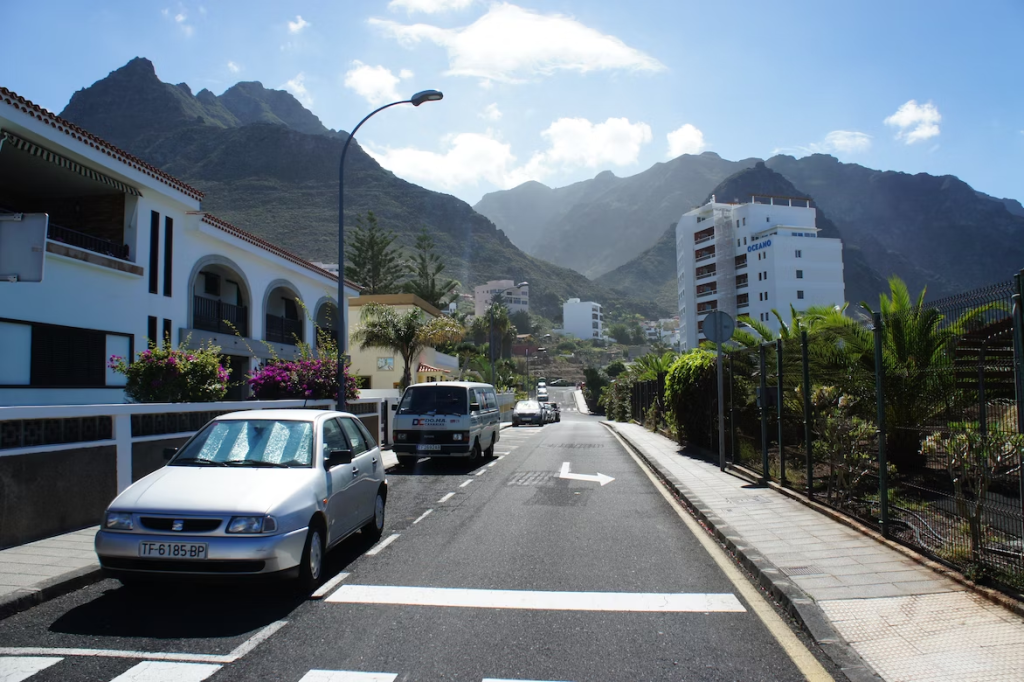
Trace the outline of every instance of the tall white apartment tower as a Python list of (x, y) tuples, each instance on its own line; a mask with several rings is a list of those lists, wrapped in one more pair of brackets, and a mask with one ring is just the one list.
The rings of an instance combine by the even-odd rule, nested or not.
[(602, 305), (591, 301), (582, 301), (578, 298), (570, 298), (563, 303), (563, 328), (565, 333), (570, 334), (581, 340), (592, 339), (604, 339), (604, 319)]
[(845, 301), (841, 241), (836, 238), (819, 238), (814, 209), (807, 198), (752, 196), (749, 203), (721, 203), (714, 200), (683, 215), (676, 226), (677, 267), (681, 346), (683, 350), (694, 348), (705, 338), (702, 332), (703, 317), (714, 309), (723, 310), (735, 318), (746, 316), (763, 322), (777, 332), (778, 322), (770, 311), (775, 308), (788, 320), (790, 304), (799, 311), (814, 305), (840, 305)]

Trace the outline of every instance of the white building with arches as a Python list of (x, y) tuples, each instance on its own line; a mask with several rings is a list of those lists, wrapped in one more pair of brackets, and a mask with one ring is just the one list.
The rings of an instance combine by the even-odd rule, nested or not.
[[(208, 340), (220, 345), (234, 380), (243, 378), (261, 359), (296, 355), (298, 340), (315, 344), (315, 322), (328, 330), (337, 326), (337, 276), (269, 242), (202, 211), (202, 192), (7, 90), (0, 87), (0, 405), (124, 403), (124, 378), (106, 367), (110, 355), (133, 356), (153, 340), (196, 346)], [(349, 297), (358, 295), (358, 287), (346, 281), (344, 311)], [(244, 398), (242, 386), (231, 397)]]

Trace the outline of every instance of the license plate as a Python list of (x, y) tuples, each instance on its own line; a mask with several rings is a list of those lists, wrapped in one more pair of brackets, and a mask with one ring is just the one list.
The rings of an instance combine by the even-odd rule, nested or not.
[(140, 542), (139, 549), (139, 556), (149, 558), (162, 558), (196, 560), (204, 560), (208, 558), (206, 543), (168, 542)]
[(437, 444), (418, 444), (417, 447), (417, 451), (441, 451), (441, 445)]

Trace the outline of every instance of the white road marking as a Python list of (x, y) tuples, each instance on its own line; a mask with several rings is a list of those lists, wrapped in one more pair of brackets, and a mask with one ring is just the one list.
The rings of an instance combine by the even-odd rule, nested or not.
[(643, 612), (746, 612), (745, 608), (733, 594), (675, 593), (632, 593), (533, 591), (384, 586), (359, 585), (345, 585), (325, 600), (337, 603), (352, 603), (512, 609), (590, 611)]
[(809, 682), (833, 682), (833, 678), (767, 602), (765, 597), (745, 578), (733, 561), (709, 534), (683, 507), (661, 483), (647, 465), (634, 453), (632, 448), (611, 428), (606, 427), (613, 436), (647, 476), (661, 495), (682, 520), (749, 605), (800, 671)]
[(397, 539), (401, 534), (394, 533), (377, 544), (370, 549), (366, 551), (365, 555), (372, 556), (377, 554)]
[(463, 488), (465, 487), (474, 481), (471, 479), (470, 479), (460, 484), (460, 486), (458, 487)]
[(320, 599), (327, 595), (331, 590), (351, 574), (346, 572), (341, 572), (333, 578), (322, 585), (315, 591), (311, 594), (311, 599)]
[(479, 476), (484, 474), (486, 473), (486, 469), (482, 469), (474, 473), (475, 476)]
[(187, 663), (160, 661), (144, 661), (110, 681), (113, 682), (201, 682), (216, 673), (222, 666), (213, 664)]
[(508, 455), (512, 453), (509, 451), (496, 451), (495, 454), (505, 456), (503, 455)]
[(301, 678), (299, 682), (394, 682), (397, 678), (397, 674), (369, 672), (343, 671), (311, 670)]
[(454, 497), (455, 493), (453, 492), (449, 492), (441, 498), (438, 502), (438, 504), (442, 504), (444, 503), (453, 497)]
[(615, 479), (609, 476), (599, 473), (595, 475), (579, 474), (570, 473), (570, 462), (564, 462), (561, 467), (559, 478), (565, 479), (586, 481), (593, 482), (599, 482), (602, 487)]
[(497, 464), (499, 460), (495, 460), (485, 466), (489, 467), (487, 468), (492, 467)]
[(7, 682), (22, 682), (37, 673), (61, 661), (62, 657), (19, 657), (0, 657), (0, 681)]
[(419, 458), (418, 461), (420, 463), (428, 461), (432, 458), (428, 457), (422, 457), (424, 458)]
[(265, 627), (226, 655), (167, 652), (146, 652), (140, 651), (73, 648), (17, 647), (0, 647), (0, 657), (7, 655), (16, 656), (69, 656), (102, 657), (157, 660), (162, 661), (199, 662), (226, 664), (234, 662), (244, 656), (287, 624), (287, 621), (276, 621)]
[(428, 516), (428, 515), (432, 513), (433, 509), (428, 509), (415, 520), (412, 522), (412, 526), (418, 523)]

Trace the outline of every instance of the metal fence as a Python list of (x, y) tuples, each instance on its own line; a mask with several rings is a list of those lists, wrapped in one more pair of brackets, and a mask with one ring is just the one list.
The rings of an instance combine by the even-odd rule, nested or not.
[(726, 452), (732, 461), (767, 479), (778, 481), (878, 528), (883, 534), (955, 566), (973, 577), (985, 576), (1019, 590), (1024, 588), (1024, 479), (1021, 466), (1024, 449), (1024, 415), (1016, 409), (1024, 378), (1022, 373), (1020, 275), (1013, 280), (920, 306), (896, 306), (863, 322), (852, 343), (861, 343), (860, 353), (837, 353), (837, 339), (797, 332), (754, 348), (733, 349), (726, 363)]

